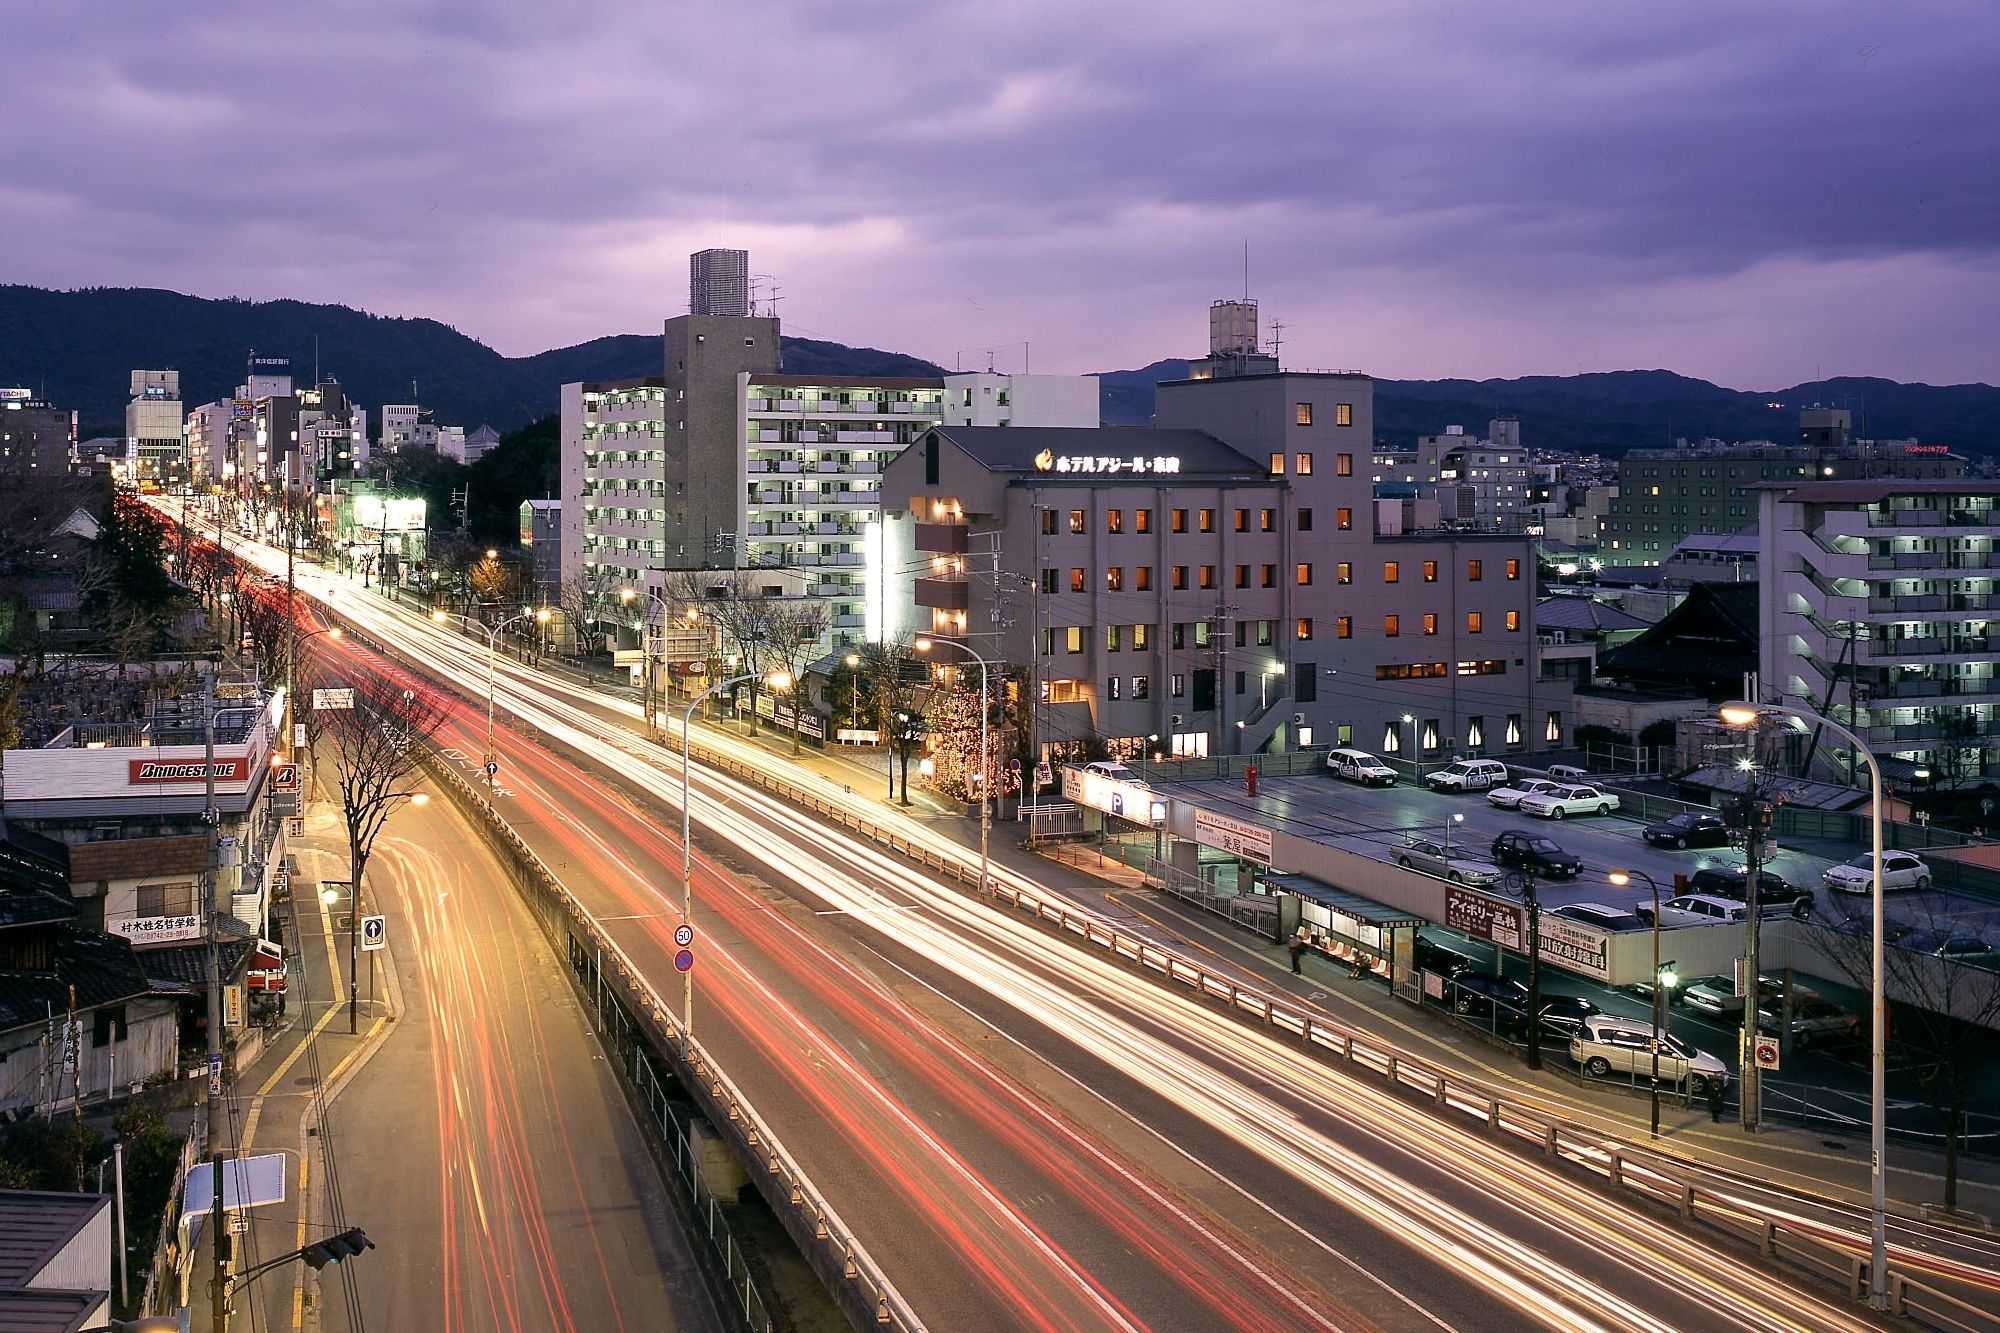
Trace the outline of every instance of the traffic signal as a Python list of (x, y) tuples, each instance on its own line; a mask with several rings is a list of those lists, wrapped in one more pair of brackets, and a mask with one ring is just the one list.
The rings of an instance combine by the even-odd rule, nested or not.
[(333, 1235), (305, 1247), (299, 1252), (302, 1259), (314, 1270), (320, 1270), (331, 1264), (337, 1264), (366, 1250), (375, 1248), (374, 1243), (367, 1238), (361, 1229), (355, 1228)]

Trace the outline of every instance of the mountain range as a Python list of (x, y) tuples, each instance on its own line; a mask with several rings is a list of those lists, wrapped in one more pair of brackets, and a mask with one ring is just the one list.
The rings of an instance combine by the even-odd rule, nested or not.
[[(0, 386), (19, 385), (78, 413), (81, 436), (120, 434), (131, 369), (178, 368), (184, 402), (199, 403), (226, 396), (242, 381), (248, 356), (289, 356), (301, 385), (318, 370), (339, 379), (351, 397), (367, 406), (415, 400), (435, 409), (439, 422), (515, 429), (555, 412), (562, 383), (656, 375), (663, 369), (659, 335), (618, 334), (525, 357), (507, 357), (445, 324), (427, 319), (382, 317), (336, 305), (198, 298), (156, 289), (92, 288), (63, 291), (0, 285)], [(1688, 438), (1792, 440), (1800, 408), (1816, 404), (1853, 410), (1857, 433), (1883, 439), (1913, 438), (1979, 455), (2000, 452), (2000, 389), (1985, 384), (1936, 386), (1862, 377), (1839, 378), (1768, 391), (1744, 392), (1662, 370), (1478, 380), (1376, 380), (1375, 419), (1377, 438), (1398, 445), (1457, 423), (1477, 435), (1491, 416), (1515, 415), (1530, 446), (1613, 453)], [(788, 373), (934, 377), (946, 373), (934, 363), (904, 354), (787, 336), (782, 351)], [(1150, 419), (1155, 383), (1187, 375), (1188, 361), (1166, 358), (1136, 369), (1100, 373), (1101, 416), (1107, 424), (1142, 424)]]

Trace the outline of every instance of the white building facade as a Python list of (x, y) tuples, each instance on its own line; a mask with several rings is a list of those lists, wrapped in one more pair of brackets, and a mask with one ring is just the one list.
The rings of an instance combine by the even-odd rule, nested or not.
[(1994, 666), (2000, 650), (1996, 508), (2000, 484), (1991, 481), (1882, 479), (1817, 482), (1761, 487), (1757, 562), (1763, 581), (1760, 671), (1765, 688), (1852, 726), (1877, 754), (1904, 761), (1897, 772), (1909, 782), (1950, 784), (2000, 772), (2000, 682)]

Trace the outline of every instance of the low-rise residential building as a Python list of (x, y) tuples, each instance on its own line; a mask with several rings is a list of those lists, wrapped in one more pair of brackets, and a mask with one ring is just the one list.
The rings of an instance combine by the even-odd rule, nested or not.
[(1760, 626), (1760, 669), (1764, 687), (1850, 725), (1878, 753), (1899, 761), (1895, 773), (1905, 781), (1951, 783), (1992, 775), (2000, 765), (2000, 683), (1994, 668), (2000, 657), (2000, 596), (1996, 596), (1999, 483), (1989, 481), (1880, 479), (1801, 483), (1760, 489), (1759, 558), (1765, 581)]
[(0, 1192), (0, 1235), (8, 1239), (0, 1258), (0, 1328), (27, 1333), (68, 1333), (72, 1330), (107, 1326), (112, 1314), (111, 1288), (114, 1248), (112, 1195), (6, 1190)]
[(559, 600), (561, 589), (562, 521), (562, 502), (557, 500), (528, 500), (520, 504), (518, 542), (529, 553), (530, 577), (533, 587), (531, 601), (536, 605), (553, 605)]

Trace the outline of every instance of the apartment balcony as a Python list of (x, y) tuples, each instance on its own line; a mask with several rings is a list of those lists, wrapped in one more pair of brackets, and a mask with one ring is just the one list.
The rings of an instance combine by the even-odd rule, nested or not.
[(2000, 695), (2000, 680), (1992, 677), (1952, 678), (1935, 678), (1924, 676), (1911, 676), (1893, 684), (1876, 686), (1869, 696), (1870, 707), (1878, 707), (1901, 700), (1950, 700), (1954, 703), (1969, 704), (1987, 702)]
[(2000, 607), (2000, 598), (1984, 593), (1941, 593), (1884, 596), (1871, 596), (1868, 600), (1868, 613), (1878, 616), (1955, 614), (1960, 613), (1987, 612)]
[(859, 552), (843, 552), (827, 558), (828, 562), (836, 565), (858, 567), (864, 565), (866, 558), (864, 554)]
[(758, 486), (752, 488), (751, 497), (753, 502), (763, 504), (773, 504), (786, 502), (786, 488), (779, 486)]
[(889, 444), (894, 442), (894, 432), (883, 429), (876, 430), (839, 430), (834, 433), (837, 442), (845, 444)]
[(809, 595), (821, 598), (831, 598), (840, 596), (848, 591), (847, 585), (828, 582), (811, 584), (808, 589)]
[[(1872, 555), (1867, 558), (1867, 569), (1871, 571), (1909, 571), (1916, 573), (1961, 570), (1980, 570), (2000, 568), (2000, 561), (1991, 550), (1976, 551), (1918, 552), (1896, 552), (1885, 555)], [(1834, 574), (1842, 571), (1828, 570)]]
[(865, 628), (866, 620), (865, 615), (855, 614), (843, 614), (833, 617), (833, 627), (837, 629), (856, 629)]
[(859, 535), (851, 525), (835, 521), (821, 521), (809, 525), (807, 530), (818, 535), (854, 536)]
[(954, 554), (965, 554), (969, 552), (969, 525), (961, 523), (919, 522), (915, 525), (914, 542), (916, 550), (929, 553)]
[(1861, 643), (1862, 655), (1868, 661), (1883, 664), (1893, 664), (1919, 658), (1931, 660), (1961, 656), (1984, 660), (2000, 654), (2000, 636), (1965, 634), (1866, 640)]
[(916, 605), (936, 610), (963, 611), (969, 609), (970, 589), (968, 581), (962, 577), (945, 578), (924, 576), (915, 579), (914, 596)]
[(1946, 727), (1939, 722), (1883, 724), (1870, 726), (1862, 733), (1871, 746), (1918, 743), (1931, 745), (1954, 744), (1978, 744), (2000, 735), (2000, 721), (1982, 721), (1974, 718), (1969, 725), (1963, 724), (1951, 728), (1952, 735), (1945, 735)]

